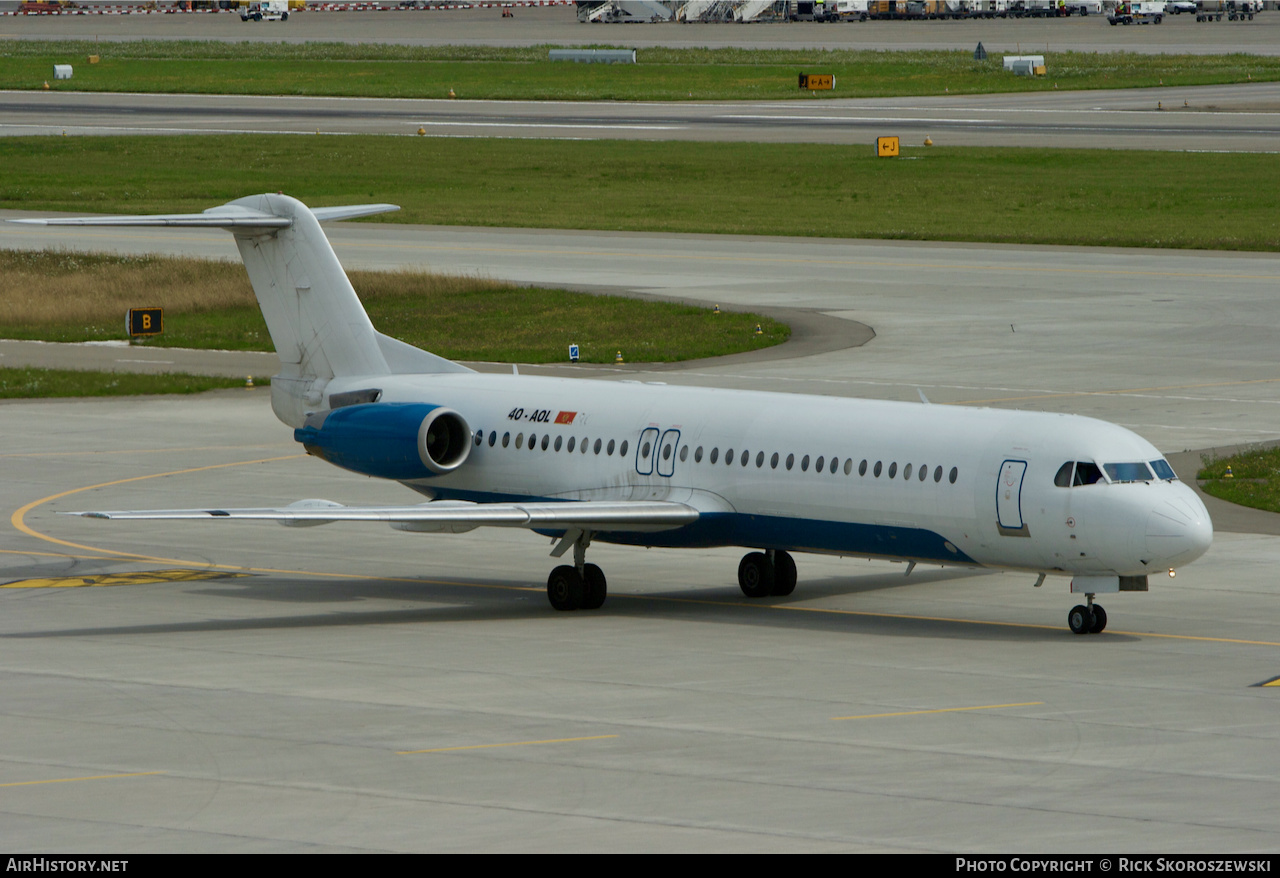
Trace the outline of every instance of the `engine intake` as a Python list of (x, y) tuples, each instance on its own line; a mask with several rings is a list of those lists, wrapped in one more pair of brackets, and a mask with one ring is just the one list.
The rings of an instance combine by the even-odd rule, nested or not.
[(440, 407), (432, 410), (423, 420), (418, 432), (418, 450), (423, 463), (435, 474), (444, 474), (457, 469), (468, 457), (471, 447), (471, 430), (461, 415), (450, 409)]

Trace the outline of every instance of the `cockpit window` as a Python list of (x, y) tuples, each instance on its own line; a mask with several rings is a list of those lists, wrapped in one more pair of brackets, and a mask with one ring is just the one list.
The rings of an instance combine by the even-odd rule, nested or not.
[(1177, 480), (1177, 476), (1170, 465), (1165, 459), (1161, 458), (1150, 462), (1152, 468), (1158, 478), (1164, 480)]
[(1106, 463), (1103, 467), (1107, 475), (1112, 482), (1123, 482), (1150, 481), (1153, 477), (1151, 471), (1144, 462), (1134, 462), (1130, 463)]
[(1055, 476), (1054, 481), (1055, 486), (1060, 487), (1070, 487), (1074, 463), (1075, 462), (1069, 461), (1062, 465)]
[(1097, 465), (1091, 462), (1077, 462), (1072, 483), (1073, 486), (1091, 485), (1103, 480), (1102, 472)]
[(1061, 466), (1054, 477), (1054, 484), (1059, 487), (1071, 487), (1095, 484), (1103, 480), (1102, 470), (1094, 463), (1082, 461), (1068, 461)]

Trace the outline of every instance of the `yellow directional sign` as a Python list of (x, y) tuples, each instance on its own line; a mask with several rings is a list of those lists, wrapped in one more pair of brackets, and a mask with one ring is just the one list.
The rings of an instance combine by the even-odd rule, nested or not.
[(1255, 685), (1263, 687), (1273, 687), (1280, 688), (1280, 677), (1275, 677), (1271, 679)]
[(799, 88), (811, 90), (830, 90), (834, 89), (835, 83), (835, 78), (833, 74), (802, 74), (799, 75)]
[(885, 136), (877, 138), (877, 153), (879, 157), (897, 157), (899, 154), (899, 136)]
[(172, 569), (168, 570), (139, 571), (123, 573), (20, 580), (0, 585), (0, 588), (43, 588), (88, 587), (126, 585), (151, 584), (165, 582), (199, 581), (216, 579), (244, 577), (249, 574), (193, 570)]

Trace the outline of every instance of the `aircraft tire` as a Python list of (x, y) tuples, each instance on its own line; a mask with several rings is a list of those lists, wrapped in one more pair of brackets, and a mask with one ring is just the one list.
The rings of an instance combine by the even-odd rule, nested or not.
[(760, 598), (769, 596), (773, 593), (774, 579), (774, 570), (767, 557), (763, 552), (752, 552), (744, 556), (739, 564), (738, 575), (739, 584), (744, 595), (750, 598)]
[(580, 609), (589, 610), (599, 609), (605, 601), (607, 594), (607, 583), (605, 575), (599, 566), (592, 564), (585, 564), (583, 570), (584, 592)]
[(788, 596), (794, 592), (797, 581), (797, 572), (795, 563), (791, 556), (786, 551), (776, 551), (774, 557), (774, 583), (771, 595), (778, 596)]
[(548, 598), (553, 608), (559, 611), (570, 611), (579, 609), (583, 603), (585, 587), (582, 577), (573, 566), (562, 565), (555, 568), (549, 576), (547, 587)]
[(1100, 633), (1106, 628), (1107, 622), (1107, 615), (1103, 607), (1096, 604), (1092, 607), (1093, 623), (1088, 633), (1096, 634)]
[(1076, 605), (1069, 613), (1068, 621), (1070, 629), (1073, 634), (1081, 635), (1089, 633), (1093, 626), (1094, 622), (1093, 615), (1087, 607), (1083, 605)]

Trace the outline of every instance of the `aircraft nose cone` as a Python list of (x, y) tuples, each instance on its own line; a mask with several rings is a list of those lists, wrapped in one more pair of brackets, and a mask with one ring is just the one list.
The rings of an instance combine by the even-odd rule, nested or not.
[(1191, 562), (1205, 553), (1212, 543), (1213, 531), (1212, 522), (1202, 502), (1190, 489), (1182, 485), (1175, 485), (1177, 495), (1159, 500), (1148, 516), (1146, 534), (1147, 547), (1151, 565), (1174, 567)]

